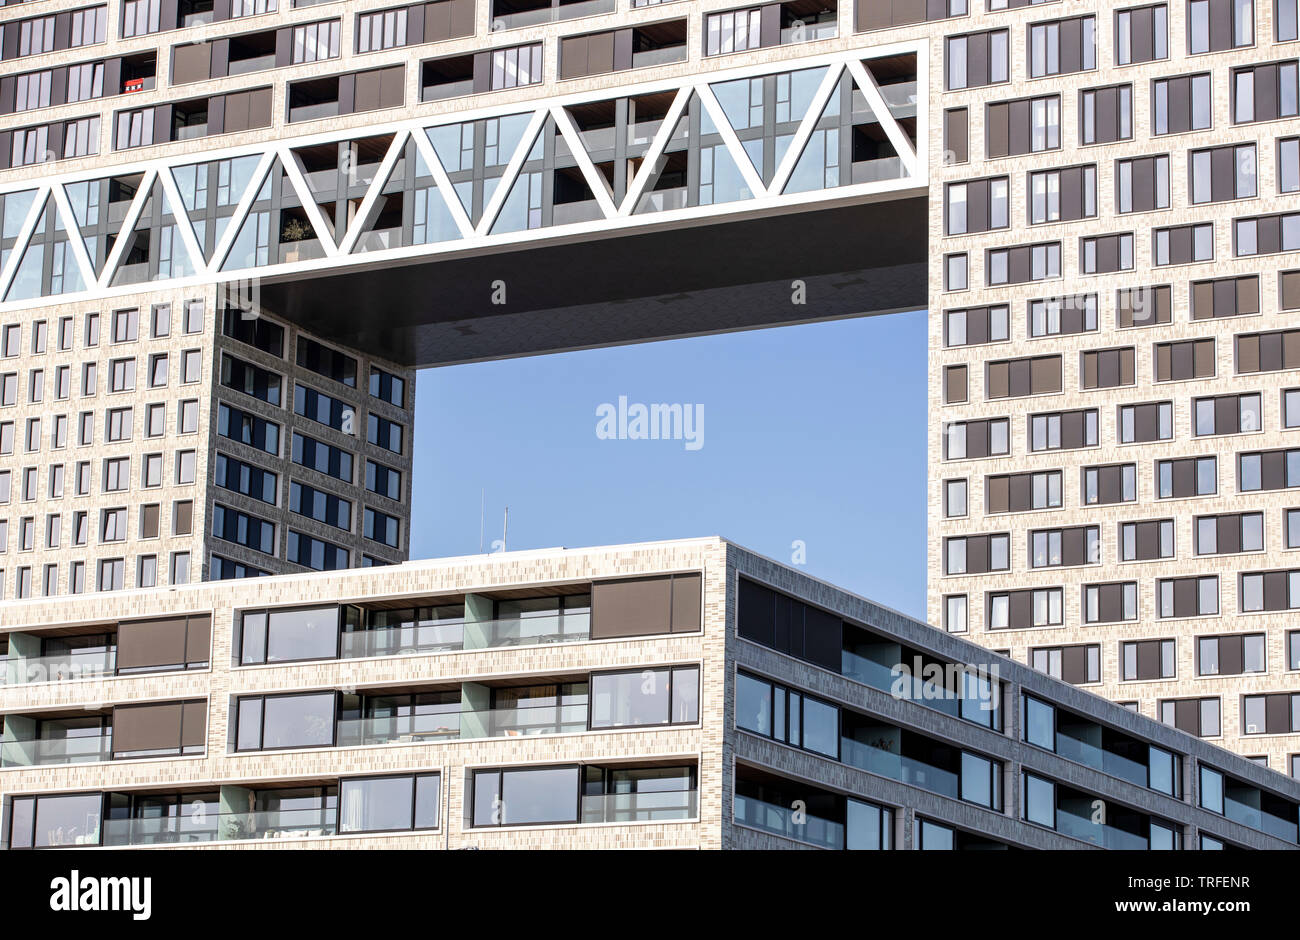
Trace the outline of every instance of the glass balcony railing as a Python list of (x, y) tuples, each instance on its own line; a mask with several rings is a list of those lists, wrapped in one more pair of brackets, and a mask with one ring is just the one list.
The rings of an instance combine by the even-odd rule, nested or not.
[(669, 64), (686, 60), (687, 56), (686, 44), (636, 52), (632, 55), (632, 68), (638, 68)]
[(4, 742), (0, 747), (0, 767), (44, 766), (106, 761), (111, 759), (111, 734), (99, 735), (92, 735)]
[(1112, 850), (1145, 850), (1149, 848), (1149, 838), (1109, 825), (1095, 822), (1095, 813), (1090, 802), (1077, 813), (1064, 806), (1058, 806), (1056, 818), (1057, 822), (1056, 830), (1062, 834)]
[(602, 218), (603, 214), (597, 201), (593, 199), (560, 204), (556, 204), (553, 208), (553, 224), (558, 225), (570, 224), (594, 220)]
[(912, 758), (843, 737), (841, 741), (841, 757), (843, 762), (857, 768), (942, 795), (959, 799), (959, 775)]
[(443, 740), (459, 740), (582, 732), (587, 730), (587, 706), (585, 702), (557, 707), (553, 705), (518, 708), (462, 710), (413, 715), (338, 720), (336, 738), (337, 746), (342, 747), (396, 743), (425, 743)]
[(454, 622), (411, 623), (368, 630), (345, 632), (342, 637), (341, 658), (358, 658), (518, 646), (525, 646), (582, 642), (590, 639), (590, 617), (586, 614), (562, 614), (556, 615), (470, 623)]
[(613, 12), (616, 5), (614, 0), (585, 0), (585, 2), (572, 3), (494, 16), (492, 20), (493, 31), (513, 29)]
[(116, 653), (115, 649), (80, 652), (76, 651), (48, 656), (23, 658), (11, 657), (3, 660), (3, 666), (0, 670), (0, 684), (15, 685), (67, 681), (113, 675), (115, 671)]
[(303, 838), (337, 834), (337, 809), (306, 808), (245, 813), (194, 814), (152, 819), (110, 819), (102, 822), (102, 846), (130, 846), (167, 845), (248, 839)]
[(422, 89), (422, 101), (431, 101), (470, 95), (474, 92), (474, 83), (472, 78), (463, 80), (424, 85)]
[(696, 818), (698, 814), (698, 790), (676, 790), (670, 791), (644, 792), (582, 796), (582, 823), (607, 823), (687, 820)]
[(782, 29), (780, 35), (780, 44), (785, 45), (832, 38), (837, 34), (837, 23), (833, 20), (823, 22), (796, 25)]
[(737, 794), (734, 798), (734, 814), (735, 822), (791, 839), (829, 849), (841, 849), (844, 845), (845, 831), (844, 824), (780, 806)]

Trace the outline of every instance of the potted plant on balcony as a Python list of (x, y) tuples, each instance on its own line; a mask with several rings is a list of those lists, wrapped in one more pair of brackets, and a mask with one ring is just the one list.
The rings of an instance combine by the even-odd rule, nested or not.
[(301, 247), (298, 243), (313, 237), (314, 233), (310, 225), (306, 225), (295, 218), (290, 218), (283, 228), (281, 235), (281, 242), (285, 245), (284, 252), (284, 263), (291, 263), (300, 260)]

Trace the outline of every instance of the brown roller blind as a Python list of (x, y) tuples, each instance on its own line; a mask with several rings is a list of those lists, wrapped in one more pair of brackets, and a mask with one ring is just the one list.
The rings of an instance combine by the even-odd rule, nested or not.
[(1280, 273), (1280, 285), (1279, 290), (1282, 309), (1292, 310), (1300, 308), (1300, 271), (1288, 271)]
[(211, 631), (211, 615), (206, 615), (189, 617), (188, 624), (185, 651), (185, 664), (205, 663), (210, 661)]
[(964, 402), (967, 398), (967, 367), (963, 365), (946, 367), (945, 374), (944, 396), (947, 403)]
[(192, 514), (193, 502), (187, 500), (174, 503), (173, 520), (173, 535), (189, 535), (192, 530)]
[(659, 634), (670, 632), (673, 611), (672, 580), (668, 575), (615, 581), (594, 582), (592, 588), (592, 638), (603, 638)]
[(123, 622), (118, 626), (116, 662), (118, 670), (180, 666), (186, 662), (186, 617)]
[(183, 748), (203, 748), (206, 744), (206, 730), (207, 702), (201, 700), (183, 702), (182, 709), (182, 729), (181, 744)]
[(672, 587), (671, 631), (675, 633), (697, 631), (701, 625), (702, 591), (702, 575), (698, 573), (688, 573), (672, 576)]
[(177, 85), (207, 80), (210, 76), (211, 45), (207, 43), (193, 43), (174, 47), (171, 83)]
[[(946, 160), (952, 163), (967, 163), (969, 158), (968, 145), (968, 112), (966, 108), (954, 108), (946, 111), (944, 118), (944, 147)], [(990, 106), (990, 116), (993, 110)]]
[(183, 702), (167, 702), (142, 705), (115, 706), (113, 710), (113, 723), (112, 746), (114, 755), (143, 751), (178, 750), (181, 745)]

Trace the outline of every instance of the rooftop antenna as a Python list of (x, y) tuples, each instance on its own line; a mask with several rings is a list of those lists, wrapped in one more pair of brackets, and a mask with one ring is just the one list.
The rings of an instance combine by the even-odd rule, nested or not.
[(503, 522), (503, 527), (502, 550), (503, 552), (507, 550), (508, 525), (508, 506), (506, 506), (504, 511)]
[(481, 489), (480, 529), (480, 537), (479, 554), (483, 554), (485, 523), (485, 489)]

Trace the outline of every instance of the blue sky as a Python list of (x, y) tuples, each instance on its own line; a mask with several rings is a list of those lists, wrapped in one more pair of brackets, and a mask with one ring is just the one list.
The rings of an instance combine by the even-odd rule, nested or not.
[[(926, 318), (920, 312), (424, 370), (417, 380), (411, 556), (417, 558), (478, 553), (480, 546), (480, 498), (486, 491), (486, 551), (501, 537), (503, 509), (508, 506), (510, 550), (720, 535), (787, 563), (797, 539), (806, 545), (805, 571), (915, 616), (925, 613), (925, 540)], [(623, 396), (630, 402), (703, 405), (702, 447), (692, 452), (682, 440), (614, 440), (597, 437), (597, 408)]]

